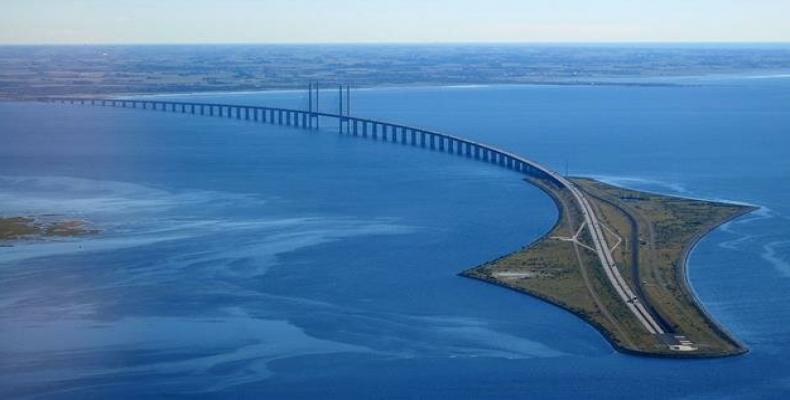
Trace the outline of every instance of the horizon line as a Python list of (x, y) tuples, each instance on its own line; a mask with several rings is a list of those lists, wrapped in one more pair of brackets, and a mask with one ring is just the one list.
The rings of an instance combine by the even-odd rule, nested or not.
[(522, 45), (545, 46), (565, 46), (580, 45), (584, 46), (639, 45), (657, 45), (661, 46), (672, 45), (701, 45), (724, 46), (728, 45), (739, 46), (757, 45), (762, 46), (790, 46), (790, 40), (786, 41), (405, 41), (401, 42), (393, 41), (344, 41), (322, 42), (300, 41), (289, 42), (285, 41), (277, 42), (147, 42), (32, 42), (28, 43), (0, 42), (0, 46), (6, 47), (15, 46), (21, 47), (28, 46), (238, 46), (242, 45), (279, 46), (330, 46), (335, 45), (358, 46), (389, 46), (408, 45), (412, 46), (451, 45)]

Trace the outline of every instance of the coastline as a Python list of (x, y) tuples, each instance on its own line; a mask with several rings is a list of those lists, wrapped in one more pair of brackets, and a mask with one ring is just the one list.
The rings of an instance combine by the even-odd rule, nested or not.
[(696, 306), (705, 316), (710, 328), (714, 329), (718, 333), (724, 338), (728, 340), (737, 348), (741, 349), (741, 352), (733, 355), (747, 354), (750, 351), (748, 347), (715, 318), (712, 316), (698, 295), (691, 282), (688, 269), (688, 262), (690, 255), (703, 238), (723, 225), (758, 210), (760, 207), (749, 205), (742, 205), (743, 209), (729, 218), (716, 224), (711, 224), (708, 229), (696, 235), (684, 250), (678, 272), (683, 277), (679, 281), (683, 282), (686, 290), (691, 296)]
[[(401, 84), (385, 83), (359, 86), (353, 88), (360, 91), (373, 90), (430, 89), (467, 89), (490, 88), (525, 87), (656, 87), (668, 88), (698, 86), (700, 84), (661, 82), (653, 80), (668, 77), (648, 77), (645, 82), (637, 82), (638, 78), (631, 81), (585, 80), (556, 80), (520, 82), (489, 82), (467, 83), (415, 83)], [(306, 90), (299, 86), (290, 85), (282, 87), (250, 88), (241, 87), (232, 89), (223, 88), (214, 90), (210, 89), (200, 89), (184, 91), (150, 91), (106, 92), (88, 91), (65, 94), (58, 93), (38, 94), (0, 93), (0, 101), (26, 101), (43, 98), (74, 97), (91, 97), (96, 98), (119, 99), (142, 97), (163, 97), (240, 95), (262, 93), (268, 94), (275, 93), (299, 93)], [(330, 83), (325, 86), (326, 90), (337, 89)]]

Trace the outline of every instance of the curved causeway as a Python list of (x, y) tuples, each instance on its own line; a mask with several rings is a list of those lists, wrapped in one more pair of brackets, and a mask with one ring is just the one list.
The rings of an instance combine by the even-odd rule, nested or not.
[[(315, 130), (327, 122), (335, 122), (339, 133), (442, 151), (494, 164), (524, 174), (526, 179), (543, 189), (555, 200), (561, 215), (556, 227), (543, 239), (510, 255), (467, 271), (462, 274), (529, 293), (573, 312), (597, 327), (620, 351), (659, 356), (724, 356), (744, 353), (746, 348), (708, 317), (686, 284), (684, 258), (694, 242), (706, 232), (721, 223), (751, 210), (747, 207), (685, 199), (687, 207), (705, 209), (705, 221), (685, 221), (682, 216), (670, 221), (660, 221), (640, 210), (655, 208), (657, 215), (673, 215), (674, 198), (637, 192), (605, 185), (597, 181), (567, 178), (536, 162), (490, 145), (439, 132), (394, 123), (330, 113), (260, 106), (147, 100), (72, 97), (40, 99), (49, 102), (171, 112), (229, 118)], [(685, 231), (672, 240), (656, 238), (665, 222), (705, 229)], [(659, 253), (674, 257), (669, 273), (654, 263)], [(576, 279), (564, 286), (557, 284), (559, 276)], [(663, 243), (673, 243), (672, 249), (663, 249)], [(626, 226), (620, 221), (627, 218), (631, 223)], [(678, 254), (671, 252), (678, 245)]]

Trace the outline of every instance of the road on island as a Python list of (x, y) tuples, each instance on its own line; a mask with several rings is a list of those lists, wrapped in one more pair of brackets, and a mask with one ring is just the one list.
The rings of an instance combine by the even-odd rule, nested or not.
[(652, 334), (664, 334), (665, 332), (649, 312), (623, 278), (613, 258), (602, 229), (601, 224), (586, 196), (571, 182), (554, 172), (554, 178), (567, 187), (580, 207), (590, 234), (596, 252), (607, 277), (619, 296), (644, 327)]
[(587, 198), (575, 184), (558, 173), (540, 164), (517, 155), (483, 144), (474, 142), (477, 144), (491, 148), (531, 165), (544, 173), (561, 185), (569, 190), (581, 211), (593, 242), (595, 251), (607, 277), (618, 295), (632, 313), (649, 333), (655, 335), (661, 335), (667, 333), (648, 311), (623, 278), (615, 262), (603, 232), (601, 223)]

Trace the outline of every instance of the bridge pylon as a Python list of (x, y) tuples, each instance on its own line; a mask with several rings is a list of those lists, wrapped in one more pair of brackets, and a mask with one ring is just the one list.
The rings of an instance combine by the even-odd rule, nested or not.
[(350, 113), (350, 92), (350, 85), (346, 84), (347, 85), (340, 84), (338, 86), (339, 118), (338, 133), (348, 133), (350, 130), (350, 119), (349, 121)]
[(320, 116), (317, 114), (319, 111), (319, 87), (317, 83), (310, 82), (308, 86), (308, 116), (309, 114), (308, 123), (308, 127), (314, 129), (319, 129)]

